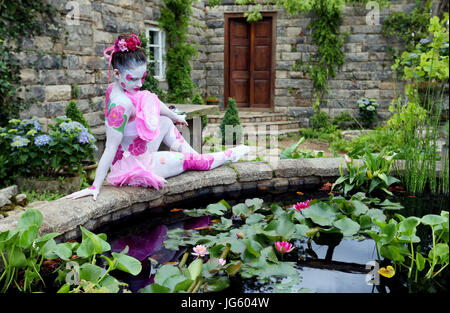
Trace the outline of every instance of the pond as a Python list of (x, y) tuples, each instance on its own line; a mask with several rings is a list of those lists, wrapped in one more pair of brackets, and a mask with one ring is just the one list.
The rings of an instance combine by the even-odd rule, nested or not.
[[(238, 275), (231, 277), (229, 285), (220, 293), (249, 293), (274, 292), (273, 284), (283, 282), (288, 286), (277, 291), (284, 292), (351, 293), (447, 292), (448, 288), (448, 269), (444, 270), (438, 278), (424, 282), (420, 282), (413, 286), (409, 285), (404, 272), (400, 272), (391, 279), (378, 275), (378, 269), (390, 263), (384, 260), (378, 265), (376, 242), (367, 236), (349, 239), (347, 237), (329, 240), (322, 236), (322, 240), (295, 239), (291, 241), (295, 248), (291, 254), (285, 254), (285, 261), (294, 262), (294, 267), (298, 274), (298, 278), (290, 283), (285, 279), (270, 277), (265, 281), (261, 281), (254, 277), (242, 278)], [(291, 207), (296, 203), (310, 199), (329, 200), (328, 191), (303, 191), (286, 192), (281, 194), (272, 194), (254, 191), (238, 198), (209, 195), (190, 201), (180, 202), (161, 208), (159, 212), (151, 211), (128, 217), (120, 221), (109, 224), (96, 231), (106, 233), (113, 250), (119, 252), (128, 244), (131, 255), (141, 260), (143, 268), (140, 274), (135, 277), (119, 272), (114, 274), (116, 278), (129, 284), (129, 290), (135, 292), (153, 282), (158, 266), (149, 261), (149, 257), (161, 264), (177, 264), (182, 258), (187, 249), (181, 246), (176, 250), (166, 249), (163, 244), (167, 237), (167, 233), (177, 228), (192, 229), (196, 228), (200, 232), (204, 231), (214, 217), (207, 216), (191, 217), (184, 214), (181, 209), (188, 210), (202, 208), (223, 199), (232, 207), (248, 199), (257, 198), (264, 200), (264, 205), (276, 204), (283, 208)], [(389, 201), (401, 203), (405, 208), (393, 212), (407, 217), (412, 216), (422, 217), (427, 214), (440, 214), (441, 210), (448, 210), (449, 202), (448, 197), (414, 197), (398, 193), (393, 197), (389, 197)], [(417, 227), (417, 233), (423, 246), (432, 244), (431, 232), (424, 227)], [(378, 283), (374, 284), (373, 279), (377, 279)]]

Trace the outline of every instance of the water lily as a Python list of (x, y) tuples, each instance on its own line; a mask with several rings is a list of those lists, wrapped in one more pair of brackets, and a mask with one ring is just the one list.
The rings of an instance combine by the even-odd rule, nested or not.
[(198, 245), (193, 248), (194, 253), (191, 253), (196, 256), (202, 257), (208, 254), (210, 254), (209, 253), (206, 248), (206, 246), (202, 245)]
[(221, 258), (220, 259), (219, 257), (218, 262), (220, 266), (224, 266), (226, 264), (226, 260), (225, 260)]
[(282, 254), (288, 253), (292, 251), (293, 249), (293, 245), (290, 243), (286, 241), (277, 241), (276, 243), (275, 241), (275, 246), (278, 251)]
[(380, 268), (379, 270), (379, 274), (385, 277), (390, 278), (394, 276), (395, 274), (395, 270), (392, 266), (388, 265), (390, 266)]
[(237, 234), (236, 232), (236, 237), (239, 239), (243, 239), (244, 238), (244, 234), (242, 232), (238, 232)]
[(295, 204), (294, 207), (297, 211), (301, 211), (306, 208), (310, 206), (309, 203), (310, 201), (311, 203), (312, 199), (310, 199), (303, 202), (300, 202)]

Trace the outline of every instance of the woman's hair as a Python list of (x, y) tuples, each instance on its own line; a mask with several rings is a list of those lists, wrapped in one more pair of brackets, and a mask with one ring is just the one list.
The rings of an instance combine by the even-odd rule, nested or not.
[[(111, 62), (113, 69), (117, 69), (121, 72), (125, 68), (132, 66), (136, 66), (147, 63), (147, 58), (146, 54), (144, 50), (138, 47), (134, 51), (128, 50), (130, 51), (118, 51), (113, 53)], [(118, 36), (118, 40), (122, 39), (127, 40), (132, 36), (130, 35), (122, 34)]]

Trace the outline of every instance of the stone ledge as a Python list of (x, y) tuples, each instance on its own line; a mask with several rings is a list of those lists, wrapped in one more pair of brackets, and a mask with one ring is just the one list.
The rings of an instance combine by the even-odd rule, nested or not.
[[(119, 220), (124, 217), (142, 212), (146, 210), (158, 210), (167, 204), (207, 195), (211, 193), (225, 194), (229, 196), (238, 197), (243, 193), (251, 191), (261, 191), (273, 193), (279, 193), (298, 188), (315, 188), (328, 181), (332, 182), (339, 177), (339, 164), (343, 163), (344, 173), (347, 167), (341, 158), (317, 158), (315, 159), (297, 159), (279, 160), (275, 165), (271, 166), (263, 162), (240, 162), (229, 164), (234, 167), (222, 166), (210, 171), (189, 171), (167, 179), (168, 183), (162, 190), (156, 190), (152, 188), (128, 187), (116, 187), (109, 185), (104, 185), (101, 192), (96, 201), (89, 197), (76, 200), (61, 199), (49, 202), (43, 201), (33, 203), (28, 206), (40, 210), (44, 217), (44, 223), (40, 230), (41, 235), (52, 232), (57, 232), (61, 234), (58, 238), (66, 240), (75, 239), (79, 234), (79, 224), (91, 230), (93, 230), (109, 222)], [(21, 214), (10, 214), (12, 215), (0, 220), (0, 232), (15, 228)]]

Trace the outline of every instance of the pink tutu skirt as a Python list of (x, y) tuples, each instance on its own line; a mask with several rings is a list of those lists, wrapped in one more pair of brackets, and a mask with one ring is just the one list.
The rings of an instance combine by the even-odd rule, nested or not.
[(115, 186), (122, 186), (126, 185), (130, 186), (153, 187), (158, 190), (163, 187), (167, 181), (162, 177), (153, 173), (152, 172), (150, 167), (152, 155), (147, 152), (136, 156), (130, 155), (127, 157), (123, 156), (120, 160), (118, 160), (111, 166), (111, 170), (107, 178), (108, 182)]

